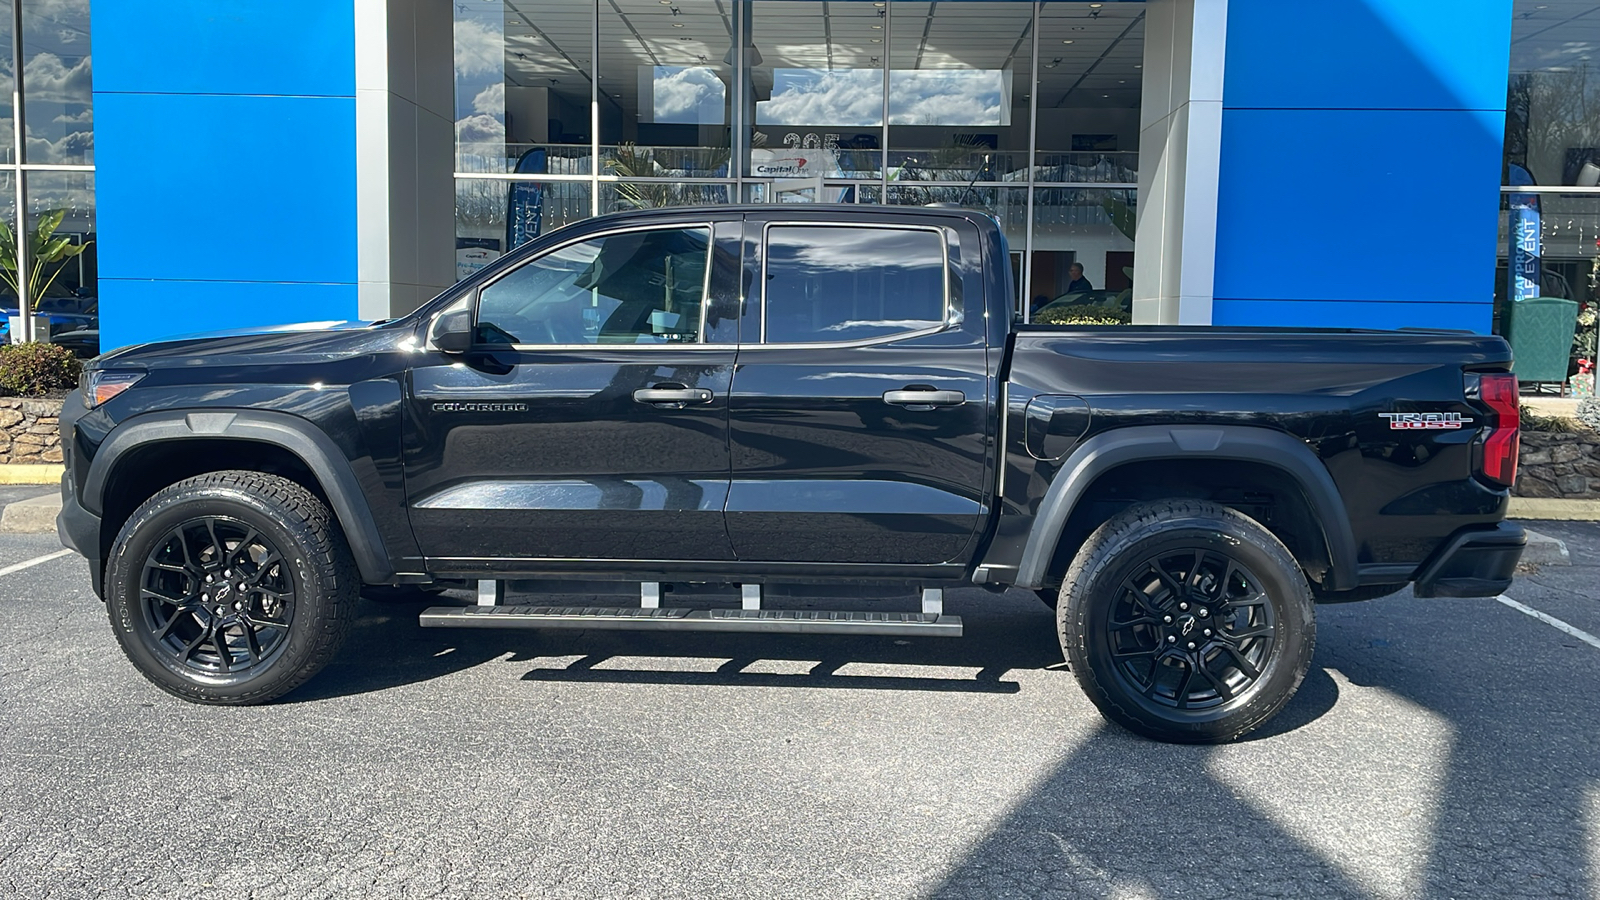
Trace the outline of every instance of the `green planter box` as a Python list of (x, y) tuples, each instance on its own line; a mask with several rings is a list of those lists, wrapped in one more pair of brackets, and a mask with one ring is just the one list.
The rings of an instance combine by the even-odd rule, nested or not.
[(1508, 303), (1505, 308), (1503, 331), (1514, 352), (1513, 370), (1521, 382), (1564, 382), (1567, 378), (1579, 304), (1571, 300), (1541, 297)]

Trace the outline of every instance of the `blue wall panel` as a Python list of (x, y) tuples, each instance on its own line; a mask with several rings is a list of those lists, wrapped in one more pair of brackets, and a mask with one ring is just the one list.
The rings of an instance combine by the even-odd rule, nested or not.
[(1499, 140), (1489, 136), (1504, 114), (1469, 111), (1406, 110), (1226, 110), (1224, 117), (1218, 217), (1228, 240), (1219, 240), (1214, 294), (1219, 298), (1379, 299), (1445, 302), (1481, 301), (1490, 298), (1497, 231)]
[(317, 321), (355, 320), (357, 311), (357, 287), (353, 284), (331, 284), (120, 279), (100, 278), (101, 305), (100, 310), (102, 333), (116, 334), (115, 343), (103, 343), (106, 348), (214, 330)]
[(1229, 0), (1224, 102), (1226, 106), (1272, 108), (1503, 109), (1506, 92), (1512, 12), (1510, 0)]
[(356, 280), (354, 127), (353, 98), (131, 94), (99, 94), (96, 99), (96, 136), (139, 135), (138, 139), (99, 152), (97, 172), (101, 271), (113, 277), (328, 282)]
[(92, 0), (91, 20), (94, 56), (94, 90), (98, 92), (215, 93), (351, 96), (354, 92), (354, 3), (329, 0), (160, 0)]
[(1486, 332), (1490, 326), (1512, 0), (1355, 0), (1291, 3), (1274, 0), (1229, 0), (1213, 316), (1216, 324), (1467, 327)]
[(102, 347), (208, 330), (355, 317), (357, 306), (354, 60), (354, 4), (317, 0), (168, 0), (160, 5), (132, 0), (92, 0), (91, 17), (95, 55), (96, 166)]
[(1345, 327), (1384, 329), (1415, 328), (1435, 328), (1486, 331), (1492, 303), (1426, 303), (1406, 302), (1245, 300), (1218, 298), (1214, 301), (1212, 325), (1224, 326)]

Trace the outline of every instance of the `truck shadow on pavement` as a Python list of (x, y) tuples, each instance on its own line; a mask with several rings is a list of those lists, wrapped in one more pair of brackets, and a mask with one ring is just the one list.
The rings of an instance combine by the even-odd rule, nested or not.
[[(1600, 755), (1594, 750), (1600, 721), (1600, 671), (1590, 649), (1518, 622), (1495, 621), (1492, 608), (1463, 632), (1441, 630), (1436, 615), (1491, 600), (1417, 601), (1407, 596), (1330, 614), (1319, 625), (1319, 649), (1302, 691), (1280, 717), (1242, 743), (1219, 747), (1166, 745), (1142, 740), (1107, 724), (1067, 754), (1026, 798), (952, 866), (929, 897), (1042, 897), (1147, 898), (1233, 896), (1342, 898), (1583, 897), (1600, 890)], [(1330, 669), (1350, 685), (1343, 707), (1322, 726), (1306, 728), (1338, 689)], [(1524, 644), (1536, 648), (1521, 654), (1504, 652)], [(1385, 618), (1366, 618), (1380, 603)]]
[[(441, 677), (495, 661), (536, 664), (520, 677), (524, 682), (600, 683), (1015, 694), (1022, 686), (1007, 673), (1050, 670), (1070, 679), (1054, 632), (1053, 612), (1025, 591), (1003, 597), (973, 592), (950, 599), (948, 611), (965, 618), (966, 635), (958, 639), (587, 630), (515, 631), (418, 628), (415, 618), (423, 603), (366, 603), (340, 656), (308, 684), (279, 702), (294, 703), (379, 691)], [(1316, 720), (1337, 702), (1338, 688), (1324, 672), (1314, 669), (1291, 704), (1253, 738), (1280, 734)], [(632, 665), (642, 658), (673, 661), (671, 668)], [(904, 673), (906, 668), (929, 670), (926, 675)], [(713, 670), (702, 666), (713, 659), (719, 663)], [(877, 666), (896, 670), (874, 673)]]

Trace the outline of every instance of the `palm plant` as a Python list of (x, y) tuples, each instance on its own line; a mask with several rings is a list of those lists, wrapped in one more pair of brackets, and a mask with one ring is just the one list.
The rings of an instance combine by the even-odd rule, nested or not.
[[(27, 233), (28, 242), (27, 257), (30, 264), (27, 285), (27, 296), (35, 301), (43, 297), (59, 276), (64, 266), (56, 265), (83, 253), (90, 243), (74, 244), (70, 236), (57, 236), (55, 232), (64, 220), (67, 210), (57, 209), (41, 214), (34, 229)], [(9, 222), (0, 221), (0, 281), (20, 298), (17, 252), (18, 244)]]

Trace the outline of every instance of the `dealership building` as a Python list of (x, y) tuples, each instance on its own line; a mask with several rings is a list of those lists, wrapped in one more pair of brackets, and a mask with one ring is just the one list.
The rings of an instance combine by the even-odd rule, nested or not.
[[(22, 287), (44, 310), (78, 308), (98, 315), (103, 348), (197, 331), (294, 322), (395, 317), (534, 236), (591, 216), (640, 207), (737, 202), (949, 203), (992, 212), (1008, 234), (1022, 314), (1035, 302), (1086, 289), (1130, 300), (1135, 322), (1236, 325), (1495, 328), (1497, 301), (1534, 294), (1588, 300), (1600, 222), (1600, 6), (1590, 0), (1106, 0), (1099, 2), (820, 0), (12, 0), (1, 18), (13, 91), (3, 93), (0, 207), (13, 258), (18, 231), (76, 248), (36, 262)], [(14, 310), (19, 287), (13, 262), (4, 295)]]

